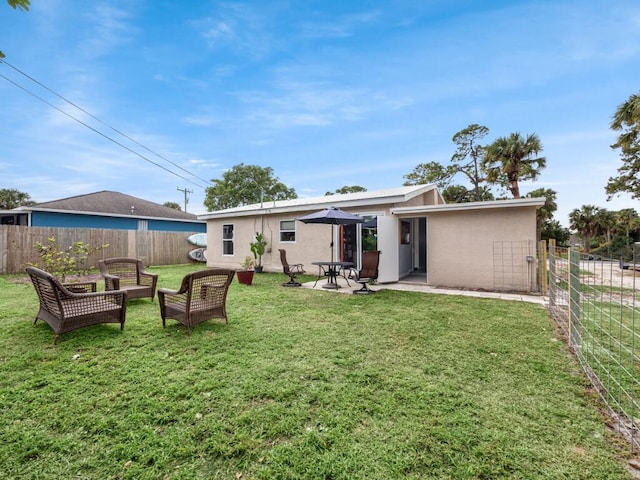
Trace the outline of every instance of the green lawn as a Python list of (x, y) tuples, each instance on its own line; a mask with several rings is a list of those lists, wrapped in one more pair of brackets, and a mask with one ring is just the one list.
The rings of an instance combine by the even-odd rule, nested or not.
[[(392, 479), (396, 478), (473, 479), (630, 479), (613, 445), (619, 441), (608, 432), (576, 364), (555, 336), (553, 324), (542, 307), (526, 303), (384, 290), (366, 297), (280, 287), (284, 274), (257, 274), (252, 287), (233, 284), (228, 298), (229, 325), (211, 321), (196, 327), (191, 336), (174, 320), (162, 330), (157, 299), (130, 301), (124, 332), (116, 324), (91, 327), (62, 336), (57, 346), (52, 346), (53, 332), (43, 321), (32, 326), (38, 303), (30, 283), (16, 283), (14, 275), (0, 278), (0, 479)], [(175, 288), (192, 266), (150, 268), (160, 275), (160, 285)]]

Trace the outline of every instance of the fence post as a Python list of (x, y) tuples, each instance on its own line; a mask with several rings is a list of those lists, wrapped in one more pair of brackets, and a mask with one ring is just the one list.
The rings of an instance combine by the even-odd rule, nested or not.
[(547, 245), (545, 240), (541, 240), (539, 244), (540, 259), (538, 263), (539, 275), (538, 274), (540, 289), (542, 295), (548, 295), (548, 266)]
[(556, 244), (554, 239), (549, 239), (548, 246), (548, 256), (549, 260), (548, 273), (549, 299), (549, 303), (550, 307), (554, 307), (556, 302), (555, 280), (556, 276), (556, 253), (555, 248)]
[(569, 260), (570, 264), (569, 273), (569, 314), (571, 338), (571, 346), (577, 349), (580, 347), (580, 321), (581, 317), (580, 294), (580, 253), (574, 249), (569, 249)]

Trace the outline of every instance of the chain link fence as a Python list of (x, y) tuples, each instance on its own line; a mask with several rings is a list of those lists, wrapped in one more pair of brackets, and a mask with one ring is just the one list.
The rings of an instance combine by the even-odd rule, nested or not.
[(640, 397), (640, 308), (636, 285), (640, 286), (640, 264), (636, 264), (635, 259), (627, 263), (623, 261), (583, 254), (574, 249), (558, 248), (551, 243), (548, 248), (548, 284), (549, 310), (590, 381), (608, 407), (618, 430), (630, 441), (633, 450), (640, 447)]

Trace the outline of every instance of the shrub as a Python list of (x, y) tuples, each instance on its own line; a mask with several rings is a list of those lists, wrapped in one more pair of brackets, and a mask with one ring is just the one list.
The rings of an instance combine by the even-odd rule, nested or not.
[(45, 270), (55, 276), (60, 278), (64, 282), (66, 277), (70, 275), (83, 275), (88, 273), (92, 269), (85, 264), (87, 259), (91, 254), (109, 247), (108, 243), (97, 247), (93, 247), (84, 242), (75, 242), (64, 250), (59, 247), (55, 237), (49, 237), (46, 243), (37, 242), (35, 247), (41, 259), (43, 266), (36, 264), (32, 265)]

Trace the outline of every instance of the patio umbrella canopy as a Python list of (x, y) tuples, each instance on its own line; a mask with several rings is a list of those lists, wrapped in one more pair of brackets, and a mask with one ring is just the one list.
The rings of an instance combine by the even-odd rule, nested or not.
[(347, 212), (335, 207), (331, 207), (326, 209), (306, 215), (302, 217), (298, 218), (298, 220), (304, 223), (329, 224), (332, 225), (331, 248), (331, 260), (334, 259), (333, 225), (351, 225), (359, 223), (364, 223), (364, 218), (354, 214)]

